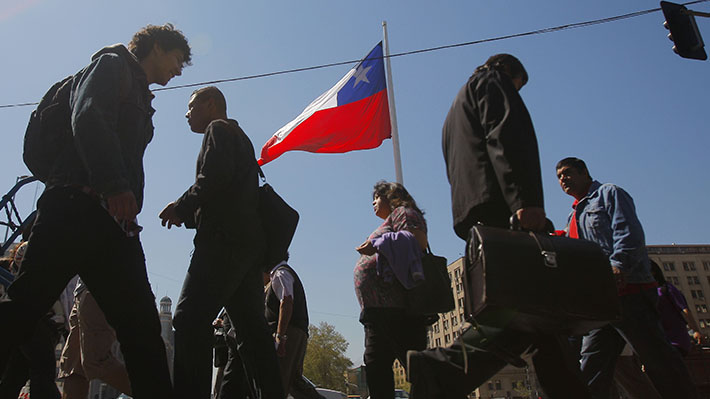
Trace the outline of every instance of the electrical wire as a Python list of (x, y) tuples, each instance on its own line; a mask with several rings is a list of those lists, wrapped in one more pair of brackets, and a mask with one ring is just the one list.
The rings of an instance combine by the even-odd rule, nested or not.
[[(597, 25), (629, 19), (657, 12), (662, 8), (654, 8), (646, 10), (633, 12), (616, 16), (546, 28), (520, 33), (501, 36), (490, 38), (471, 41), (397, 53), (381, 58), (392, 58), (437, 51), (454, 48), (474, 45), (523, 37), (549, 33)], [(247, 80), (328, 68), (342, 65), (355, 64), (362, 60), (358, 59), (311, 66), (244, 76), (232, 78), (207, 81), (195, 83), (160, 88), (152, 90), (154, 92), (186, 88)], [(16, 104), (0, 105), (0, 109), (29, 106), (38, 104), (38, 102), (29, 102)], [(686, 6), (710, 1), (710, 0), (696, 0), (688, 2), (682, 4)]]

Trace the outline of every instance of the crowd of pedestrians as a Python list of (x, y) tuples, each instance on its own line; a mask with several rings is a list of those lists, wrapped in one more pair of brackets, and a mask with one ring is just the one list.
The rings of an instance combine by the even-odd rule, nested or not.
[[(264, 264), (265, 234), (259, 214), (259, 171), (252, 143), (237, 121), (228, 117), (226, 99), (218, 88), (211, 86), (194, 91), (188, 101), (186, 119), (192, 131), (203, 135), (193, 184), (159, 213), (163, 226), (195, 228), (194, 250), (175, 312), (175, 355), (171, 379), (154, 296), (148, 281), (136, 216), (142, 208), (144, 183), (143, 154), (153, 136), (151, 84), (165, 85), (191, 63), (191, 48), (181, 32), (169, 24), (161, 26), (148, 25), (135, 34), (129, 44), (104, 47), (71, 80), (70, 110), (72, 143), (61, 150), (51, 169), (29, 239), (1, 274), (4, 299), (0, 304), (0, 399), (15, 397), (28, 378), (32, 397), (58, 399), (52, 349), (64, 332), (67, 336), (61, 366), (65, 398), (86, 398), (89, 380), (99, 378), (134, 398), (210, 398), (213, 394), (212, 365), (223, 368), (214, 393), (221, 398), (319, 398), (313, 387), (305, 385), (302, 377), (309, 325), (305, 288), (285, 253), (277, 264)], [(543, 390), (551, 398), (610, 398), (617, 358), (627, 343), (642, 364), (660, 398), (697, 397), (680, 354), (688, 347), (669, 342), (656, 308), (660, 297), (678, 297), (662, 278), (652, 276), (643, 233), (631, 196), (618, 186), (595, 181), (581, 159), (565, 157), (554, 168), (563, 191), (574, 198), (566, 236), (597, 243), (609, 259), (623, 313), (621, 319), (585, 334), (577, 354), (565, 335), (498, 328), (498, 339), (509, 344), (509, 352), (530, 355)], [(449, 347), (426, 349), (426, 332), (432, 318), (407, 312), (407, 292), (421, 280), (420, 259), (428, 244), (426, 219), (410, 193), (400, 183), (376, 182), (372, 195), (374, 214), (383, 221), (356, 250), (361, 255), (354, 269), (354, 284), (365, 334), (364, 360), (371, 399), (394, 398), (393, 360), (398, 359), (406, 367), (415, 399), (463, 398), (505, 366), (510, 360), (481, 346), (480, 328), (466, 329)], [(546, 226), (538, 145), (531, 118), (519, 93), (530, 77), (520, 61), (509, 54), (497, 54), (478, 67), (455, 98), (443, 127), (443, 153), (451, 189), (454, 232), (468, 244), (474, 225), (508, 228), (513, 215), (524, 229), (541, 233)], [(216, 327), (225, 350), (217, 359), (212, 358)], [(65, 256), (80, 241), (83, 250)]]

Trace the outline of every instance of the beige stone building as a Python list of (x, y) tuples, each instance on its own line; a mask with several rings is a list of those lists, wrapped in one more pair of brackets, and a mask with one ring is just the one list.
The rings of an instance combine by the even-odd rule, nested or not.
[(683, 293), (688, 303), (690, 312), (698, 323), (702, 334), (706, 336), (710, 333), (710, 316), (708, 300), (710, 293), (710, 245), (673, 245), (651, 245), (647, 247), (649, 258), (656, 262), (663, 270), (664, 277)]

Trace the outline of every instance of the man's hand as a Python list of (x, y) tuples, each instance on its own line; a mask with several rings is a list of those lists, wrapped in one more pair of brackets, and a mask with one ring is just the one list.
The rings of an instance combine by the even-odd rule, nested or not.
[(125, 191), (123, 192), (106, 197), (106, 201), (108, 206), (108, 213), (119, 221), (133, 221), (136, 217), (138, 213), (138, 206), (134, 195), (132, 191)]
[(612, 266), (612, 270), (616, 284), (617, 290), (622, 289), (626, 286), (627, 283), (626, 283), (624, 275), (620, 268), (615, 266)]
[(370, 256), (375, 254), (376, 250), (372, 243), (371, 244), (370, 240), (366, 240), (364, 243), (354, 249), (362, 255), (366, 255)]
[(175, 202), (171, 202), (160, 212), (159, 217), (162, 220), (161, 223), (164, 228), (167, 224), (167, 228), (169, 229), (174, 225), (178, 227), (182, 227), (182, 221), (177, 215), (175, 209)]
[(543, 208), (539, 207), (527, 207), (525, 208), (518, 209), (515, 213), (520, 223), (521, 228), (526, 230), (535, 231), (543, 231), (545, 227), (547, 221), (545, 212)]
[(280, 338), (279, 335), (275, 335), (276, 348), (276, 352), (278, 357), (285, 357), (286, 355), (286, 338)]

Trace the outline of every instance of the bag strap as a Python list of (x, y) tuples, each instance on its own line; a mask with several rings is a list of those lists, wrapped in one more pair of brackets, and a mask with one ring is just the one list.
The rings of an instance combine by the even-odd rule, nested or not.
[(261, 167), (257, 162), (258, 174), (260, 178), (263, 183), (266, 183), (266, 178), (264, 173), (262, 169), (261, 168)]

